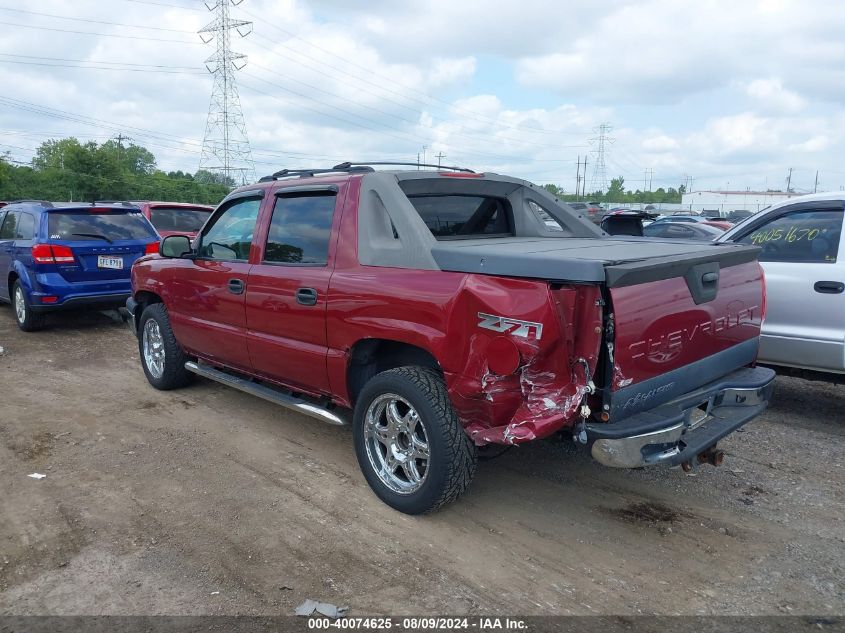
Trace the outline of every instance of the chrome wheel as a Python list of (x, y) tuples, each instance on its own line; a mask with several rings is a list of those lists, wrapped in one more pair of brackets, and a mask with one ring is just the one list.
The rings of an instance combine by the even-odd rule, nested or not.
[(399, 494), (412, 494), (422, 486), (428, 473), (430, 454), (426, 429), (419, 415), (407, 400), (395, 394), (382, 394), (371, 403), (366, 413), (363, 430), (366, 451), (370, 464), (382, 483), (392, 491)]
[(15, 289), (14, 298), (14, 306), (17, 319), (20, 323), (24, 323), (26, 318), (26, 307), (25, 298), (21, 287), (17, 286)]
[(148, 319), (144, 326), (142, 337), (142, 344), (144, 360), (148, 371), (155, 379), (161, 378), (164, 372), (165, 362), (165, 351), (163, 338), (158, 323), (153, 319)]

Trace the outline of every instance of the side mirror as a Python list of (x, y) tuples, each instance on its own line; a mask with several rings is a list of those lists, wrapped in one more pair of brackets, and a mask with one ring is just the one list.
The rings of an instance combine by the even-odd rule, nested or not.
[(165, 238), (161, 241), (159, 252), (162, 257), (169, 258), (180, 258), (192, 252), (191, 243), (188, 237), (183, 235), (173, 235)]

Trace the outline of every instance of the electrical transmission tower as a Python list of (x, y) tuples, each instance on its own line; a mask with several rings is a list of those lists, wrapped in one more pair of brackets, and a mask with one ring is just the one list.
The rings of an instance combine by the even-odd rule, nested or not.
[(612, 131), (612, 127), (609, 123), (604, 123), (594, 129), (594, 133), (598, 135), (589, 141), (595, 149), (592, 152), (595, 158), (593, 172), (590, 187), (590, 192), (605, 191), (608, 185), (607, 180), (607, 172), (605, 160), (605, 154), (610, 146), (615, 140), (608, 135)]
[(244, 0), (208, 0), (205, 4), (209, 10), (216, 14), (215, 19), (198, 32), (203, 42), (207, 44), (216, 41), (216, 51), (205, 62), (208, 71), (213, 75), (214, 83), (210, 103), (200, 163), (200, 168), (225, 177), (227, 184), (245, 184), (255, 180), (254, 165), (234, 73), (247, 64), (247, 56), (231, 51), (230, 42), (233, 31), (243, 38), (252, 33), (252, 22), (233, 19), (229, 16), (230, 4), (236, 6)]

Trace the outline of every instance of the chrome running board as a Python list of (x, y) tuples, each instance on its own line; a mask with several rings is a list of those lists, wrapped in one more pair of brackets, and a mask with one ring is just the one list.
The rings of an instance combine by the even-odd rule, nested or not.
[(349, 423), (346, 419), (327, 409), (287, 394), (263, 384), (229, 374), (204, 364), (190, 361), (184, 365), (188, 371), (266, 400), (330, 424), (341, 426)]

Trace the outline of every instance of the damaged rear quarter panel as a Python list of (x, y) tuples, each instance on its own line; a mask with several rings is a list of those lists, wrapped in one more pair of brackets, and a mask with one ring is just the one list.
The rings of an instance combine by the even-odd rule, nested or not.
[[(602, 311), (599, 288), (594, 286), (566, 286), (552, 290), (547, 282), (475, 275), (469, 275), (462, 289), (450, 319), (456, 329), (465, 329), (466, 322), (470, 326), (465, 335), (467, 353), (456, 372), (447, 374), (447, 381), (454, 406), (473, 440), (480, 445), (489, 443), (512, 444), (549, 436), (562, 428), (574, 425), (580, 415), (580, 407), (588, 390), (589, 373), (594, 373), (601, 337)], [(508, 375), (499, 375), (490, 369), (488, 347), (498, 337), (507, 337), (519, 351), (520, 365), (517, 371)], [(500, 321), (490, 320), (489, 316), (501, 317)], [(519, 321), (537, 325), (521, 326)]]

